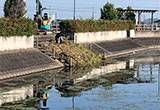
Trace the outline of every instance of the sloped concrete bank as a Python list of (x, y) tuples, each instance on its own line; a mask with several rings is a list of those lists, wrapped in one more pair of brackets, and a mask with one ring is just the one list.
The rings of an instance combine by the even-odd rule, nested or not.
[(14, 77), (25, 75), (37, 72), (45, 71), (47, 70), (59, 68), (63, 67), (63, 64), (56, 60), (54, 60), (40, 52), (39, 50), (35, 49), (27, 49), (23, 50), (19, 50), (5, 51), (1, 51), (0, 54), (0, 80), (2, 80)]
[(158, 37), (150, 37), (146, 38), (130, 38), (118, 40), (110, 41), (99, 42), (95, 43), (85, 44), (79, 44), (91, 50), (101, 54), (106, 58), (112, 58), (116, 57), (123, 56), (131, 54), (135, 54), (136, 52), (145, 51), (156, 49), (159, 49), (160, 47), (160, 38)]

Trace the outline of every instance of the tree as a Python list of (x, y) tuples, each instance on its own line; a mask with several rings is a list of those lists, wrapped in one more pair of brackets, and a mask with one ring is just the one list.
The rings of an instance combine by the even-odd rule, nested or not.
[(114, 5), (108, 2), (103, 6), (103, 10), (101, 7), (101, 19), (108, 20), (114, 20), (118, 18), (118, 17), (117, 13), (118, 15), (117, 9), (114, 8)]
[[(136, 21), (135, 16), (137, 16), (133, 13), (127, 13), (126, 16), (126, 20), (130, 20), (134, 22), (135, 24)], [(132, 7), (128, 6), (127, 9), (128, 10), (133, 10)]]
[[(118, 19), (123, 20), (124, 20), (123, 12), (118, 12)], [(120, 7), (115, 9), (117, 9), (117, 11), (120, 11), (124, 9)]]
[(20, 18), (25, 16), (23, 15), (25, 15), (27, 11), (26, 10), (26, 4), (24, 0), (6, 0), (4, 7), (4, 15), (5, 17), (16, 18)]

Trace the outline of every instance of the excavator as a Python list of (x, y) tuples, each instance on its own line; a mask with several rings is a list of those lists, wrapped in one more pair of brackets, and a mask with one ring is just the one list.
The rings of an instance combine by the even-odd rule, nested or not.
[(42, 15), (42, 11), (47, 10), (49, 10), (47, 8), (43, 8), (41, 3), (40, 0), (36, 0), (36, 14), (34, 16), (34, 21), (35, 21), (37, 25), (37, 29), (38, 33), (43, 33), (44, 34), (53, 32), (51, 30), (52, 26), (51, 25), (53, 21), (54, 23), (54, 19), (50, 17), (49, 16), (47, 13), (44, 13), (43, 17)]

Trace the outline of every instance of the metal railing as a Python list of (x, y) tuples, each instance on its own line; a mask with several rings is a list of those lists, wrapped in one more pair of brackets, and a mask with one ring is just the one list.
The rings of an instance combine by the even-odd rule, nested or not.
[(52, 28), (51, 29), (53, 32), (58, 33), (60, 30), (59, 25), (60, 24), (56, 22), (51, 25)]
[(140, 24), (136, 25), (136, 30), (139, 31), (149, 31), (147, 30), (154, 31), (158, 31), (159, 30), (160, 32), (160, 25), (154, 24)]

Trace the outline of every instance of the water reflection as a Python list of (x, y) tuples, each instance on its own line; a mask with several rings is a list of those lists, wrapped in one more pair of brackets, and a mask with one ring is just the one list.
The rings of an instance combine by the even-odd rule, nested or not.
[[(20, 107), (21, 107), (21, 109), (25, 108), (25, 106), (29, 106), (32, 110), (34, 108), (36, 109), (41, 108), (41, 102), (42, 101), (44, 105), (42, 108), (47, 109), (47, 100), (49, 97), (49, 92), (47, 93), (53, 86), (53, 80), (56, 73), (60, 71), (61, 70), (54, 70), (56, 71), (51, 71), (35, 74), (31, 74), (33, 75), (19, 77), (3, 81), (0, 82), (0, 102), (0, 106), (5, 105), (3, 104), (19, 101), (27, 99), (25, 100), (27, 101), (23, 101), (25, 105), (23, 107), (23, 103)], [(28, 99), (32, 97), (36, 97), (33, 99), (37, 101), (35, 102), (30, 102), (32, 101)], [(13, 106), (10, 107), (13, 107), (15, 110), (19, 108), (17, 108)], [(4, 108), (4, 110), (7, 110), (8, 106), (7, 108)], [(29, 105), (32, 104), (34, 105)]]
[[(138, 58), (134, 58), (127, 60), (117, 62), (119, 63), (105, 65), (95, 69), (89, 72), (85, 71), (76, 71), (71, 69), (70, 71), (55, 71), (45, 72), (40, 74), (21, 77), (13, 79), (6, 81), (0, 82), (0, 92), (1, 90), (0, 96), (1, 96), (0, 100), (0, 104), (1, 108), (8, 107), (7, 103), (23, 100), (27, 106), (23, 104), (19, 107), (26, 107), (28, 106), (33, 109), (38, 110), (36, 109), (43, 110), (53, 110), (53, 108), (58, 109), (73, 109), (71, 110), (78, 109), (82, 106), (85, 109), (87, 103), (90, 107), (94, 106), (99, 107), (98, 106), (106, 107), (104, 103), (99, 103), (105, 101), (105, 103), (110, 103), (111, 105), (115, 105), (111, 102), (118, 103), (118, 99), (116, 102), (114, 95), (119, 94), (114, 91), (116, 84), (129, 84), (132, 86), (135, 84), (157, 84), (158, 88), (158, 96), (160, 96), (160, 56), (154, 57)], [(100, 91), (95, 93), (101, 95), (95, 100), (95, 95), (91, 95), (96, 91)], [(31, 97), (35, 98), (31, 101), (25, 102), (24, 100), (32, 98)], [(90, 101), (90, 98), (94, 99), (97, 103), (93, 103), (93, 101)], [(76, 99), (78, 99), (81, 104), (77, 104)], [(142, 91), (136, 91), (143, 94)], [(16, 103), (16, 106), (20, 104), (22, 103)], [(98, 92), (103, 91), (102, 94)], [(109, 101), (112, 96), (113, 99)], [(11, 107), (12, 103), (8, 106)], [(119, 91), (123, 92), (124, 90)], [(101, 94), (103, 97), (102, 99)], [(71, 103), (71, 105), (68, 104)], [(134, 91), (134, 86), (133, 89)], [(103, 108), (106, 109), (108, 108)]]
[(158, 75), (158, 95), (160, 98), (160, 65), (159, 63)]
[(43, 110), (48, 110), (49, 108), (47, 102), (47, 101), (50, 97), (49, 91), (53, 86), (53, 80), (50, 80), (47, 84), (47, 86), (45, 83), (45, 86), (43, 82), (38, 82), (38, 84), (33, 85), (34, 89), (34, 91), (33, 96), (37, 98), (38, 98), (37, 101), (39, 103), (39, 107), (37, 108), (41, 108)]
[(17, 88), (13, 90), (9, 90), (11, 91), (1, 93), (0, 104), (1, 105), (5, 103), (7, 103), (21, 100), (26, 99), (28, 97), (33, 97), (33, 89), (32, 85), (25, 87)]

